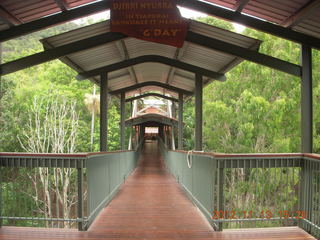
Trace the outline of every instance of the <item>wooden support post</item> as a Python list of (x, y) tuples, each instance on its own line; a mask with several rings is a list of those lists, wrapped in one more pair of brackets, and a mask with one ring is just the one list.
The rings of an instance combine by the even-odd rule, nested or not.
[(170, 127), (171, 132), (170, 130), (171, 134), (171, 149), (174, 150), (176, 149), (175, 142), (174, 127), (172, 124)]
[(181, 150), (183, 149), (183, 94), (181, 93), (179, 93), (179, 97), (178, 116), (178, 149)]
[(174, 101), (171, 101), (171, 106), (172, 118), (176, 118), (176, 106)]
[[(301, 90), (301, 153), (312, 153), (313, 149), (313, 100), (312, 77), (312, 51), (311, 47), (306, 45), (302, 45), (301, 51), (302, 59), (302, 67)], [(299, 210), (305, 211), (307, 215), (307, 220), (309, 220), (312, 215), (312, 198), (313, 193), (312, 182), (313, 177), (312, 169), (310, 165), (309, 161), (304, 160), (302, 164), (300, 173), (299, 200)], [(307, 231), (310, 231), (310, 225), (303, 222), (299, 222), (299, 226)]]
[(108, 139), (108, 90), (108, 80), (107, 73), (102, 73), (100, 77), (101, 77), (100, 90), (100, 151), (107, 151), (108, 149), (107, 139)]
[(195, 150), (197, 151), (201, 151), (202, 149), (202, 124), (203, 120), (202, 115), (203, 93), (203, 87), (202, 76), (198, 74), (196, 74), (195, 77)]
[(312, 74), (312, 50), (310, 46), (302, 45), (302, 70), (301, 93), (301, 149), (302, 153), (312, 153), (313, 147), (313, 109), (312, 107), (313, 103)]
[(121, 97), (120, 102), (121, 100), (120, 107), (120, 136), (121, 150), (125, 150), (125, 93), (121, 93)]

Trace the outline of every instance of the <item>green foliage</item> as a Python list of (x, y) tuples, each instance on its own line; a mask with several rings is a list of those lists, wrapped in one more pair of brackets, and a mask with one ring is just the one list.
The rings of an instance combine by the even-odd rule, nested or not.
[[(244, 61), (228, 73), (226, 82), (214, 81), (204, 89), (204, 150), (208, 151), (233, 153), (246, 152), (300, 152), (300, 79), (284, 73), (250, 62)], [(298, 64), (300, 60), (300, 45), (250, 29), (246, 29), (242, 34), (260, 39), (262, 43), (259, 52)], [(319, 153), (320, 145), (320, 109), (317, 103), (320, 98), (320, 55), (318, 50), (313, 50), (314, 105), (314, 151)], [(193, 149), (194, 113), (194, 106), (191, 101), (185, 105), (184, 120), (186, 124), (185, 135), (185, 149)], [(233, 25), (213, 18), (200, 18), (201, 21), (229, 30), (234, 31)]]
[[(0, 119), (3, 132), (0, 137), (0, 151), (7, 152), (22, 152), (23, 150), (20, 145), (17, 137), (23, 130), (28, 122), (28, 114), (30, 111), (34, 97), (42, 98), (50, 95), (54, 98), (55, 95), (61, 95), (68, 100), (77, 102), (77, 111), (79, 114), (79, 128), (76, 146), (76, 152), (86, 152), (90, 151), (90, 127), (91, 115), (84, 103), (84, 97), (86, 93), (92, 93), (93, 84), (88, 81), (79, 81), (75, 79), (76, 72), (71, 69), (61, 62), (57, 60), (46, 63), (8, 75), (2, 78), (2, 85), (3, 97), (1, 103), (2, 114)], [(110, 150), (114, 150), (119, 149), (118, 136), (119, 127), (118, 124), (119, 116), (117, 112), (117, 101), (111, 101), (110, 104), (109, 120)], [(18, 40), (9, 41), (4, 44), (4, 61), (8, 61), (14, 58), (17, 58), (24, 54), (21, 50), (24, 47), (16, 44)], [(95, 132), (95, 151), (99, 151), (99, 125), (96, 123)], [(37, 45), (33, 42), (40, 36), (27, 35), (25, 40), (31, 47)], [(36, 50), (31, 48), (27, 54), (31, 54)], [(51, 30), (47, 33), (41, 33), (45, 35), (51, 34)], [(18, 52), (14, 56), (14, 51)], [(64, 27), (61, 31), (66, 30)]]

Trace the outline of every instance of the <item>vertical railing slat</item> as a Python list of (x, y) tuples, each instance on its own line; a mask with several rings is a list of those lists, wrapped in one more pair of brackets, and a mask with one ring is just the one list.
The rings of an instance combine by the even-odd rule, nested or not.
[(84, 230), (83, 221), (83, 206), (84, 208), (83, 199), (83, 169), (82, 167), (78, 167), (77, 170), (77, 175), (78, 193), (78, 217), (78, 229), (79, 231), (83, 231)]

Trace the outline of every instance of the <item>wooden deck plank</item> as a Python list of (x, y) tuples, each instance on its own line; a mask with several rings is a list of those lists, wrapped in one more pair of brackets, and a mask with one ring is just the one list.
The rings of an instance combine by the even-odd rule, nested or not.
[(75, 230), (22, 228), (16, 227), (3, 227), (0, 231), (0, 240), (16, 240), (20, 239), (31, 240), (37, 240), (86, 239), (90, 240), (113, 239), (121, 240), (128, 239), (160, 239), (164, 240), (168, 239), (228, 240), (234, 239), (239, 240), (257, 239), (258, 240), (269, 240), (273, 239), (280, 240), (316, 240), (298, 227), (253, 229), (228, 230), (221, 232), (214, 232), (211, 227), (203, 216), (187, 197), (173, 177), (166, 171), (156, 143), (146, 143), (145, 148), (138, 167), (121, 188), (117, 195), (112, 201), (100, 214), (96, 220), (87, 232), (79, 232)]

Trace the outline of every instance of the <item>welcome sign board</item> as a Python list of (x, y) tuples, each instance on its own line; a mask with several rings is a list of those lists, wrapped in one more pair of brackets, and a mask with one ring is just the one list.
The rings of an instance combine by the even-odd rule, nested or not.
[(189, 20), (182, 18), (176, 4), (176, 0), (136, 0), (132, 1), (126, 0), (113, 0), (111, 10), (111, 32), (119, 32), (129, 36), (148, 41), (165, 44), (180, 48), (182, 47), (189, 27)]

